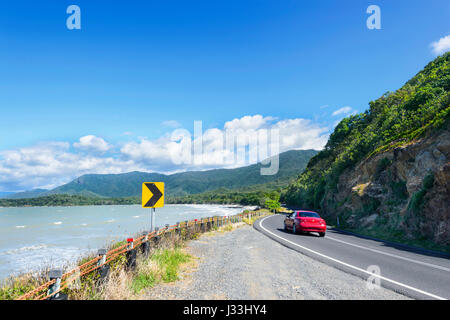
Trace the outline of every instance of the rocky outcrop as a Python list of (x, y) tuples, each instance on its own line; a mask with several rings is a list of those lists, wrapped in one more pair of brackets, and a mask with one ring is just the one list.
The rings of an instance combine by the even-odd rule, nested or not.
[(450, 245), (450, 133), (448, 128), (428, 137), (371, 157), (361, 162), (354, 168), (348, 169), (340, 176), (337, 193), (326, 194), (325, 209), (329, 215), (339, 215), (341, 221), (351, 227), (357, 226), (366, 228), (381, 227), (389, 231), (399, 231), (411, 238), (426, 238), (443, 245)]

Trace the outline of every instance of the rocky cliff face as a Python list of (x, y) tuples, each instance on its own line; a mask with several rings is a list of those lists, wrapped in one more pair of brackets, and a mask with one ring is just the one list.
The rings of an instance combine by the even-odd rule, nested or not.
[(324, 208), (327, 215), (340, 217), (341, 225), (352, 228), (379, 229), (386, 232), (403, 234), (412, 239), (429, 239), (441, 245), (450, 245), (450, 132), (448, 127), (433, 135), (386, 152), (381, 153), (359, 163), (356, 167), (347, 170), (340, 176), (336, 193), (327, 194)]

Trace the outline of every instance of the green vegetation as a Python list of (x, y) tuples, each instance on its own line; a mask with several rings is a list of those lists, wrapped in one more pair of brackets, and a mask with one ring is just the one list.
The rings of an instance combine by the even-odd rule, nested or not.
[(281, 204), (280, 204), (278, 199), (267, 199), (265, 202), (265, 207), (270, 210), (270, 211), (275, 212), (279, 209), (281, 208)]
[[(339, 178), (346, 169), (352, 168), (355, 164), (376, 154), (408, 143), (415, 139), (449, 127), (450, 98), (450, 52), (442, 56), (429, 63), (426, 67), (396, 92), (388, 92), (375, 101), (370, 102), (370, 109), (363, 113), (351, 116), (342, 120), (331, 135), (324, 149), (310, 160), (306, 169), (295, 182), (290, 185), (282, 194), (281, 200), (289, 204), (320, 210), (327, 215), (333, 215), (327, 208), (336, 208), (335, 201), (332, 194), (337, 191)], [(379, 173), (391, 163), (388, 159), (383, 159), (378, 166)], [(394, 186), (397, 194), (403, 197), (403, 188), (401, 184)], [(418, 195), (414, 203), (420, 202), (422, 196)]]
[(0, 207), (12, 207), (35, 206), (70, 206), (93, 205), (122, 205), (139, 204), (141, 200), (137, 197), (121, 198), (108, 198), (90, 197), (75, 195), (57, 194), (59, 195), (52, 195), (41, 197), (25, 199), (0, 199)]
[(17, 278), (8, 279), (8, 281), (0, 286), (0, 300), (12, 300), (32, 290), (38, 286), (45, 281), (43, 277), (33, 277), (28, 275)]
[[(274, 191), (262, 190), (252, 192), (242, 191), (233, 191), (223, 188), (221, 189), (199, 194), (180, 197), (169, 197), (165, 199), (166, 204), (229, 204), (254, 205), (264, 207), (268, 204), (266, 200), (273, 198), (275, 193), (279, 198), (280, 188)], [(54, 195), (25, 199), (0, 199), (0, 207), (20, 207), (43, 206), (73, 206), (96, 205), (133, 205), (141, 203), (141, 199), (137, 197), (119, 198), (110, 198), (90, 197), (75, 195), (58, 194)]]
[(426, 194), (432, 187), (434, 183), (434, 175), (431, 173), (424, 178), (422, 188), (412, 196), (410, 201), (409, 204), (408, 209), (412, 210), (416, 214), (420, 212), (424, 205), (425, 200), (424, 199)]
[(176, 247), (171, 249), (160, 249), (150, 256), (149, 261), (138, 264), (140, 266), (137, 273), (132, 280), (132, 290), (137, 294), (143, 289), (151, 287), (160, 282), (173, 282), (178, 280), (178, 272), (181, 265), (192, 260), (192, 256), (182, 251), (181, 248)]

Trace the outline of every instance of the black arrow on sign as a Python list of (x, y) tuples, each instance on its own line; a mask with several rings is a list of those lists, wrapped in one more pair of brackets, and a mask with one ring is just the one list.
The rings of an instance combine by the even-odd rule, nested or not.
[(154, 183), (145, 183), (146, 187), (151, 191), (153, 195), (145, 205), (144, 207), (153, 207), (163, 195), (161, 191), (158, 189)]

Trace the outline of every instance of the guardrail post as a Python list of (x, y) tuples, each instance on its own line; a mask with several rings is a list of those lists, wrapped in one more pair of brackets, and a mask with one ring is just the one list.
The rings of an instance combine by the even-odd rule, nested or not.
[(169, 226), (171, 225), (167, 224), (166, 223), (164, 233), (168, 233), (169, 231)]
[(200, 221), (200, 231), (203, 232), (205, 231), (203, 217)]
[(100, 279), (102, 280), (106, 278), (109, 274), (110, 266), (105, 264), (106, 262), (106, 260), (107, 250), (102, 248), (103, 249), (99, 249), (97, 253), (97, 254), (102, 257), (97, 261), (97, 266), (99, 267), (98, 271)]
[(105, 249), (99, 249), (97, 253), (99, 257), (100, 255), (101, 257), (102, 258), (98, 260), (97, 265), (97, 266), (101, 266), (101, 265), (105, 264), (106, 260), (106, 256), (107, 250)]
[(181, 234), (180, 222), (177, 222), (176, 225), (177, 225), (176, 228), (176, 234), (179, 235)]
[(147, 258), (150, 252), (150, 246), (149, 241), (148, 234), (147, 232), (143, 232), (144, 237), (143, 242), (141, 246), (141, 251), (144, 256), (145, 257)]
[(129, 245), (127, 249), (126, 255), (127, 261), (126, 265), (126, 269), (131, 270), (135, 270), (136, 266), (136, 250), (133, 249), (134, 239), (132, 238), (128, 238), (127, 241)]
[(62, 275), (63, 275), (62, 270), (58, 269), (54, 269), (49, 271), (49, 280), (55, 280), (54, 284), (50, 285), (47, 295), (51, 296), (47, 299), (50, 300), (67, 300), (68, 296), (64, 294), (57, 292), (60, 288)]
[(159, 229), (158, 227), (155, 227), (155, 231), (154, 235), (152, 239), (155, 246), (159, 245), (160, 242)]

